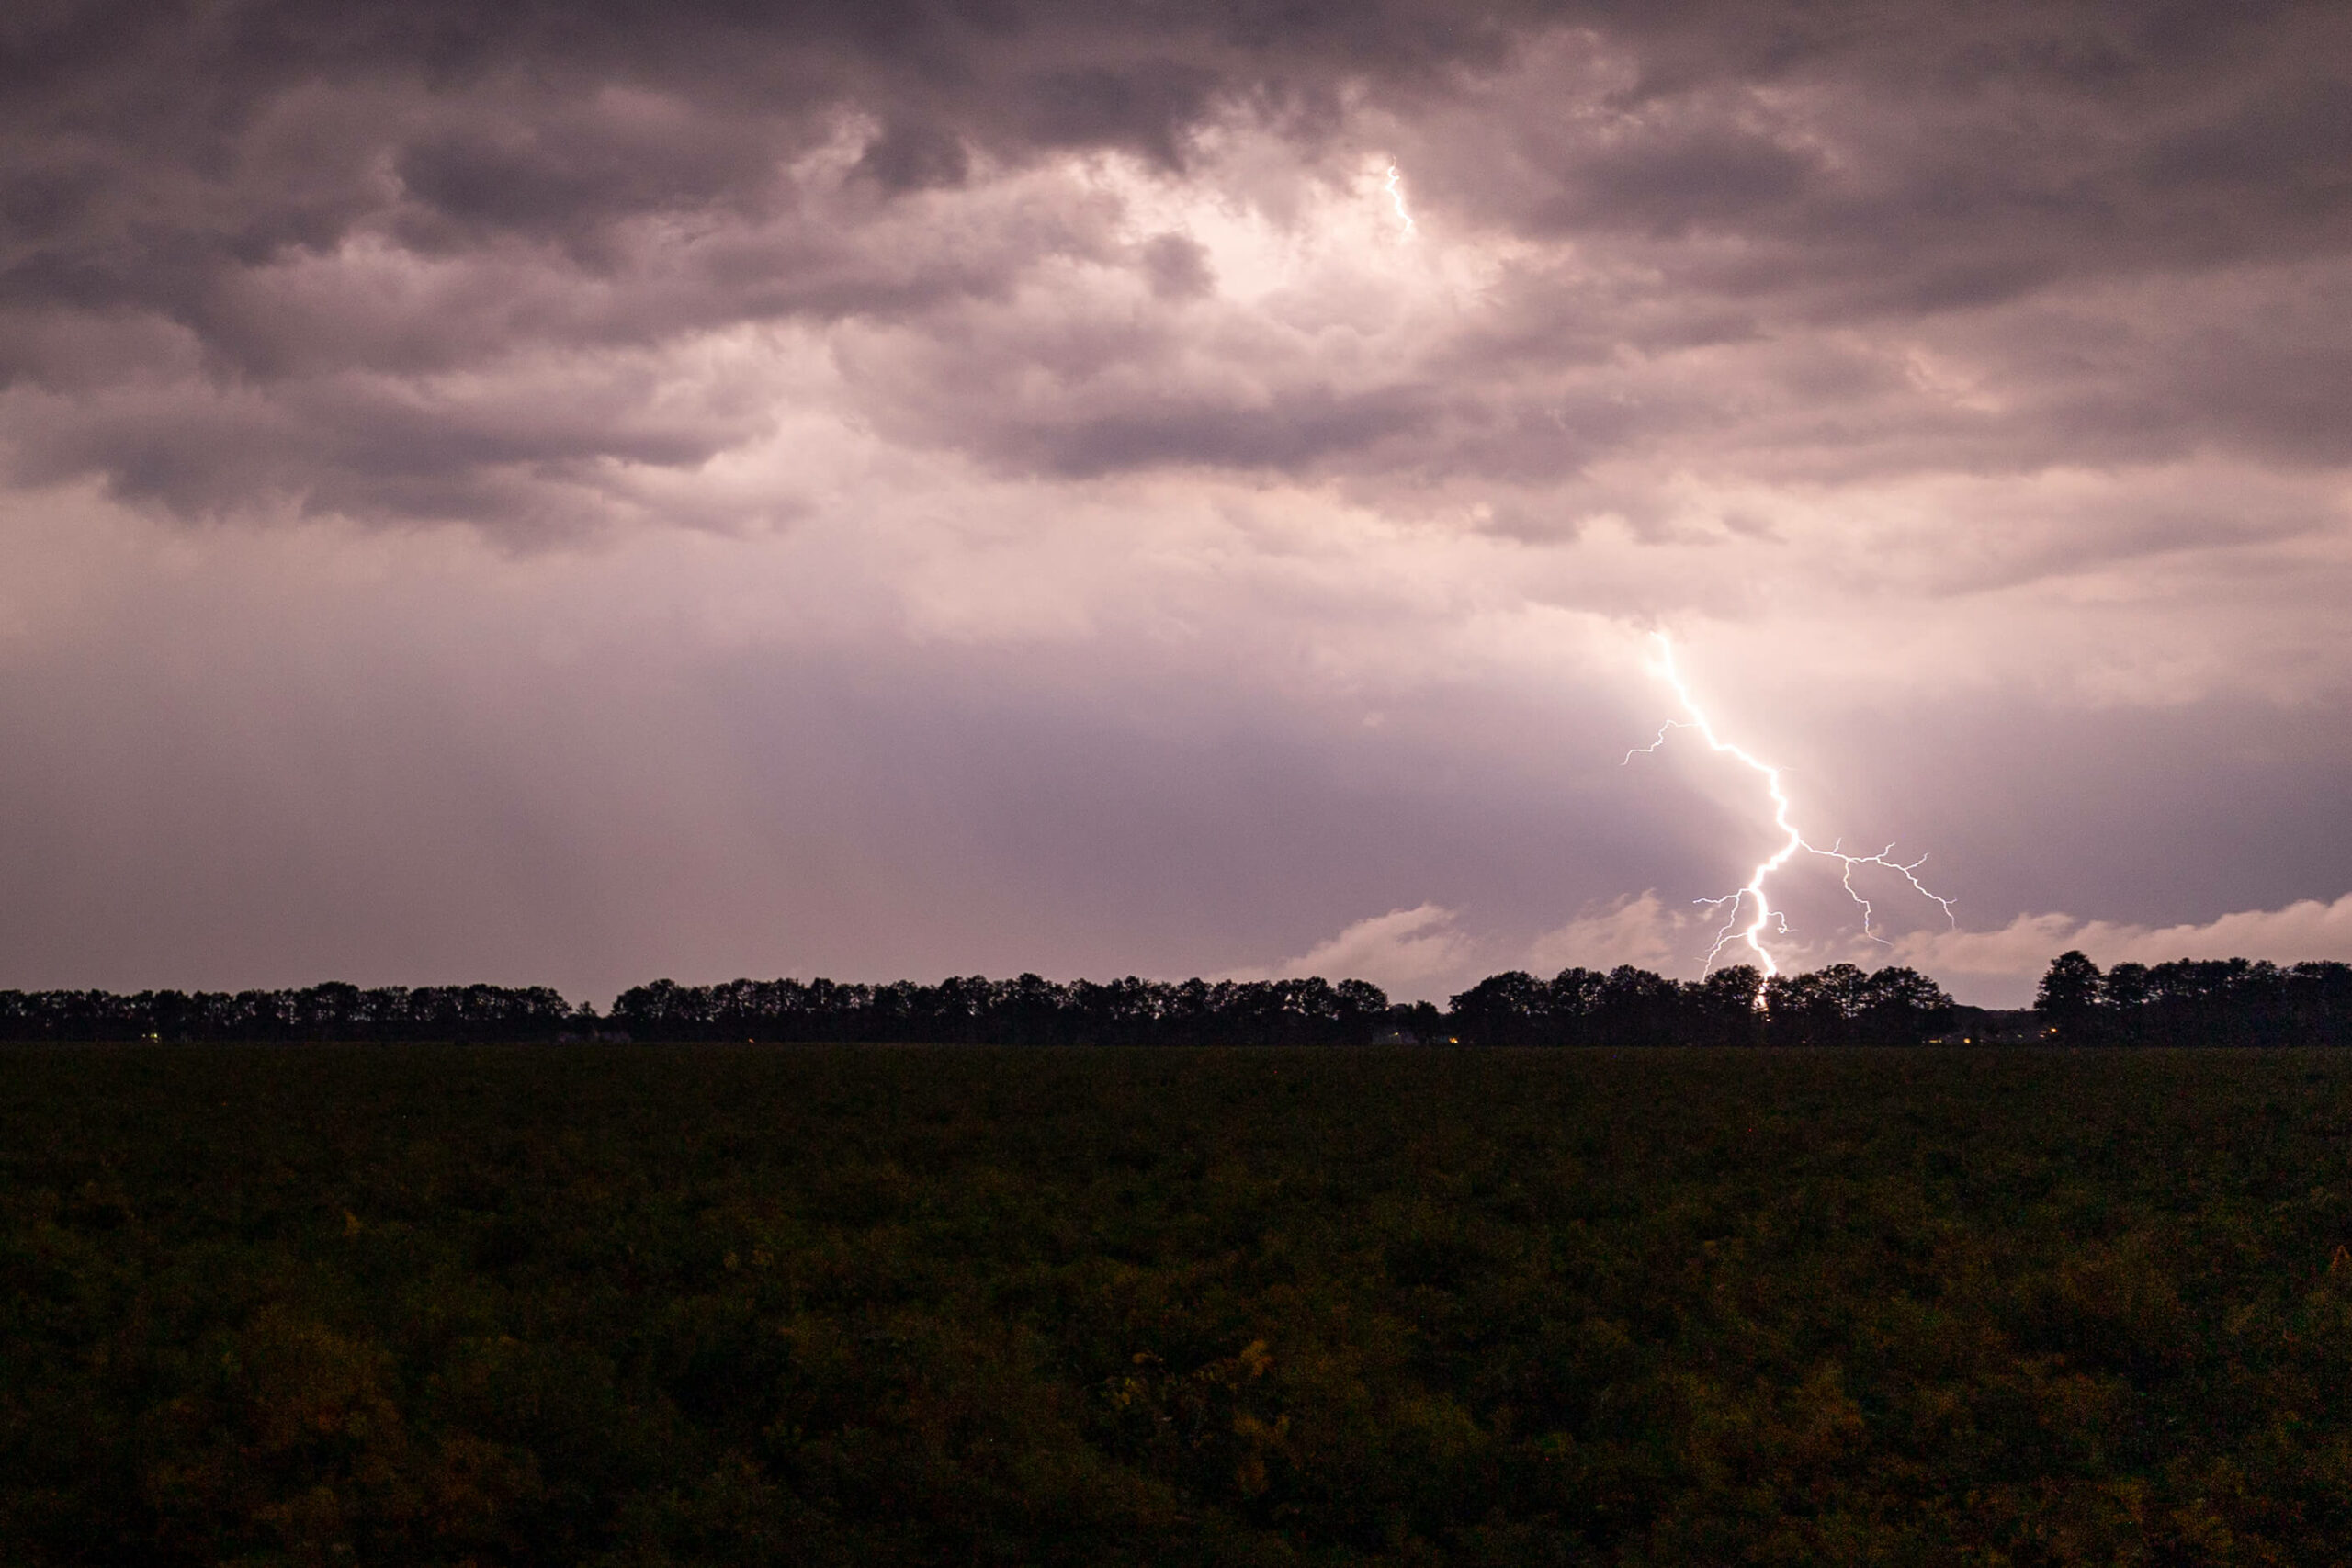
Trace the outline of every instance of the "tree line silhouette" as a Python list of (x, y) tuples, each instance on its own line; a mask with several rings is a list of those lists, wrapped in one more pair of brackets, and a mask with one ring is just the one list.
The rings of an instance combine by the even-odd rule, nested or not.
[(1868, 974), (1844, 964), (1816, 973), (1765, 979), (1751, 966), (1719, 969), (1700, 981), (1679, 982), (1627, 964), (1607, 973), (1571, 967), (1547, 982), (1518, 970), (1497, 975), (1453, 997), (1443, 1012), (1430, 1003), (1391, 1005), (1380, 987), (1361, 980), (1182, 981), (1049, 982), (1033, 975), (997, 983), (977, 976), (940, 983), (867, 986), (784, 980), (689, 987), (663, 980), (621, 994), (609, 1021), (637, 1039), (974, 1043), (1001, 1044), (1363, 1044), (1377, 1039), (1486, 1045), (1846, 1043), (1914, 1043), (1950, 1026), (1953, 1002), (1926, 976), (1896, 967)]
[(506, 987), (487, 985), (363, 988), (346, 983), (332, 982), (297, 989), (193, 992), (151, 990), (127, 995), (96, 990), (0, 991), (0, 1041), (121, 1041), (149, 1038), (182, 1042), (351, 1041), (522, 1042), (545, 1040), (594, 1022), (594, 1010), (573, 1005), (550, 987)]
[(1364, 980), (1188, 981), (1170, 983), (1130, 977), (1103, 984), (1081, 980), (1063, 985), (1028, 973), (1008, 981), (957, 976), (934, 985), (739, 980), (703, 987), (661, 980), (620, 994), (609, 1021), (639, 1041), (757, 1039), (789, 1042), (926, 1043), (1005, 1044), (1348, 1044), (1367, 1043), (1385, 1026), (1392, 1009), (1384, 991)]
[(1754, 965), (1716, 969), (1699, 981), (1679, 982), (1626, 964), (1606, 973), (1570, 967), (1548, 982), (1519, 971), (1497, 975), (1453, 998), (1446, 1022), (1462, 1040), (1483, 1044), (1645, 1046), (1672, 1044), (1757, 1045), (1912, 1044), (1939, 1036), (1951, 1029), (1958, 1013), (1953, 1000), (1929, 977), (1904, 966), (1870, 972), (1841, 963), (1813, 973), (1766, 977)]
[(1380, 987), (1361, 980), (1181, 981), (953, 977), (935, 984), (741, 979), (705, 987), (659, 980), (624, 991), (606, 1013), (544, 987), (361, 987), (338, 982), (294, 989), (210, 992), (0, 991), (0, 1041), (169, 1041), (535, 1042), (571, 1039), (1032, 1045), (1353, 1045), (1383, 1041), (1505, 1046), (1905, 1045), (1940, 1040), (2053, 1039), (2069, 1043), (2177, 1044), (2352, 1043), (2352, 964), (2222, 960), (2099, 967), (2076, 951), (2052, 961), (2030, 1015), (1959, 1007), (1931, 977), (1900, 965), (1867, 972), (1852, 964), (1769, 978), (1743, 964), (1682, 982), (1627, 964), (1604, 972), (1574, 966), (1547, 980), (1521, 970), (1494, 975), (1437, 1006), (1391, 1003)]
[(2121, 962), (2105, 972), (2078, 950), (2055, 958), (2037, 989), (2036, 1011), (2065, 1043), (2146, 1045), (2230, 1044), (2352, 1044), (2352, 964), (2311, 961), (2283, 967), (2267, 961), (2186, 959), (2151, 965)]

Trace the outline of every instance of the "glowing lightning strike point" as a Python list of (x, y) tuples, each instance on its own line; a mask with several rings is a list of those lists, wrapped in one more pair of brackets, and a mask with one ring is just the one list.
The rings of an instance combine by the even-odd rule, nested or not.
[(1386, 170), (1383, 189), (1390, 197), (1396, 214), (1402, 223), (1404, 234), (1409, 236), (1415, 233), (1418, 226), (1407, 209), (1401, 187), (1401, 175), (1393, 162)]
[[(1672, 642), (1664, 633), (1657, 633), (1664, 674), (1689, 717), (1665, 721), (1652, 744), (1627, 751), (1625, 763), (1636, 755), (1656, 753), (1676, 728), (1696, 728), (1713, 750), (1731, 756), (1763, 777), (1774, 811), (1774, 824), (1786, 836), (1776, 852), (1756, 866), (1747, 883), (1734, 894), (1697, 902), (1714, 908), (1731, 907), (1706, 960), (1706, 969), (1713, 970), (1724, 947), (1740, 940), (1753, 952), (1768, 978), (1781, 971), (1761, 940), (1767, 930), (1787, 935), (1786, 917), (1770, 906), (1766, 891), (1767, 881), (1801, 851), (1840, 862), (1842, 885), (1861, 911), (1864, 936), (1885, 944), (1873, 927), (1873, 905), (1850, 881), (1857, 866), (1876, 866), (1899, 873), (1918, 894), (1938, 905), (1957, 929), (1951, 902), (1925, 886), (1915, 874), (1927, 856), (1906, 863), (1892, 860), (1893, 844), (1873, 855), (1859, 856), (1842, 852), (1842, 839), (1825, 851), (1806, 841), (1791, 818), (1792, 804), (1782, 786), (1780, 769), (1720, 737), (1679, 671)], [(1755, 915), (1744, 929), (1737, 927), (1743, 908), (1753, 900)]]

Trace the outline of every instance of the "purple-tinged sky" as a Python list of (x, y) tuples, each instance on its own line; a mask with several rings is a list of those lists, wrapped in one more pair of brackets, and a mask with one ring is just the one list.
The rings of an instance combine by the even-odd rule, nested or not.
[(353, 4), (353, 0), (19, 1), (0, 31), (0, 985), (141, 987), (497, 979), (594, 997), (651, 976), (1350, 973), (1436, 998), (1495, 968), (1629, 962), (1695, 975), (1713, 929), (1692, 900), (1736, 887), (1774, 839), (1760, 795), (1686, 734), (1625, 764), (1675, 707), (1649, 664), (1661, 628), (1726, 733), (1786, 766), (1800, 824), (1819, 841), (1917, 853), (1959, 919), (1874, 884), (1891, 947), (1867, 943), (1825, 862), (1792, 868), (1782, 964), (1915, 962), (1972, 1000), (2019, 1000), (2051, 954), (2352, 956), (2352, 13), (2345, 6), (1282, 3)]

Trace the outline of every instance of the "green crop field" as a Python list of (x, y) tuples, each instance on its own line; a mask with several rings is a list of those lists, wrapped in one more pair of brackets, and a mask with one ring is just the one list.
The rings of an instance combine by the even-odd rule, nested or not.
[(2352, 1557), (2352, 1054), (2278, 1051), (1476, 1052), (693, 1047), (45, 1047), (0, 1050), (0, 1559), (14, 1563), (2315, 1563)]

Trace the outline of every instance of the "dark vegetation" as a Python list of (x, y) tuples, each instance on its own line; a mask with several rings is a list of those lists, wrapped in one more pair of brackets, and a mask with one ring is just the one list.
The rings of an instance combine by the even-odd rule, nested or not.
[(2352, 1559), (2352, 1056), (2333, 1051), (996, 1049), (589, 1045), (10, 1046), (0, 1058), (0, 1562), (31, 1564), (1289, 1563), (2314, 1563)]
[(1138, 979), (1059, 984), (1025, 974), (1008, 982), (970, 976), (928, 986), (907, 982), (876, 986), (783, 980), (692, 987), (663, 980), (622, 992), (613, 1006), (610, 1023), (639, 1040), (1134, 1045), (1365, 1044), (1387, 1021), (1388, 1000), (1379, 987), (1360, 980), (1204, 981), (1171, 983)]
[(2352, 1044), (2352, 964), (2306, 962), (2287, 967), (2241, 958), (2206, 961), (2184, 960), (2155, 964), (2119, 964), (2104, 974), (2083, 953), (2070, 952), (2055, 960), (2039, 986), (2036, 1010), (2067, 1043), (2147, 1045)]
[(330, 983), (297, 989), (193, 993), (157, 989), (127, 995), (94, 990), (0, 991), (0, 1041), (164, 1041), (168, 1042), (503, 1041), (548, 1040), (594, 1021), (593, 1010), (575, 1007), (552, 988), (466, 986), (362, 989), (349, 984)]
[(1625, 965), (1605, 975), (1575, 967), (1546, 982), (1517, 971), (1493, 976), (1456, 998), (1446, 1014), (1427, 1004), (1391, 1006), (1381, 989), (1362, 980), (1051, 982), (1029, 974), (1006, 982), (963, 976), (934, 985), (742, 980), (699, 987), (662, 980), (624, 991), (606, 1016), (548, 989), (470, 987), (363, 989), (345, 984), (242, 993), (0, 991), (0, 1041), (540, 1041), (594, 1036), (647, 1042), (909, 1043), (1023, 1045), (1361, 1045), (1381, 1039), (1492, 1044), (1566, 1044), (1916, 1043), (1949, 1026), (1953, 1005), (1931, 981), (1909, 969), (1838, 967), (1767, 982), (1751, 967), (1720, 969), (1699, 982), (1679, 982)]
[(1604, 973), (1571, 967), (1547, 981), (1518, 970), (1491, 976), (1452, 998), (1450, 1008), (1391, 1003), (1378, 987), (1360, 980), (1050, 982), (1032, 974), (999, 982), (978, 976), (876, 985), (782, 979), (687, 987), (664, 979), (623, 992), (606, 1015), (543, 987), (356, 987), (346, 984), (238, 992), (0, 991), (0, 1041), (324, 1042), (513, 1042), (600, 1038), (629, 1041), (1042, 1045), (1358, 1045), (1378, 1042), (1501, 1045), (1881, 1045), (2036, 1039), (2053, 1032), (2071, 1043), (2352, 1044), (2352, 964), (2315, 963), (2285, 967), (2243, 960), (2119, 965), (2107, 976), (2080, 953), (2054, 961), (2034, 1015), (1958, 1007), (1930, 978), (1905, 966), (1868, 973), (1850, 964), (1767, 980), (1750, 966), (1730, 966), (1685, 983), (1627, 965)]
[(1572, 967), (1547, 982), (1518, 971), (1492, 976), (1452, 999), (1447, 1032), (1466, 1043), (1498, 1045), (1800, 1045), (1918, 1043), (1950, 1028), (1956, 1018), (1953, 1002), (1932, 980), (1908, 968), (1888, 967), (1869, 975), (1852, 964), (1837, 964), (1815, 973), (1765, 978), (1753, 966), (1718, 968), (1698, 982), (1678, 982), (1625, 965), (1605, 975)]

